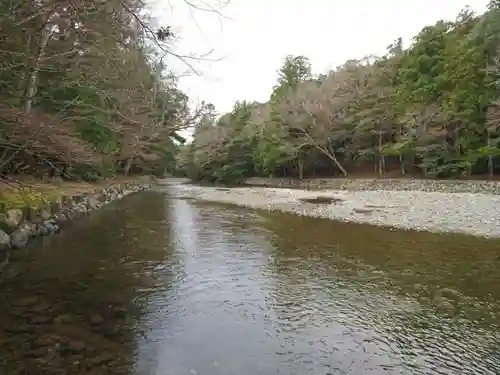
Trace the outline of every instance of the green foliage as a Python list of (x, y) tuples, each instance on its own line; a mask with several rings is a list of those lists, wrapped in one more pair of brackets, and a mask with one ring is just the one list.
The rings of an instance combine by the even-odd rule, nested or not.
[(106, 123), (97, 121), (96, 119), (86, 118), (76, 122), (76, 130), (81, 139), (94, 145), (100, 151), (107, 154), (107, 153), (116, 152), (119, 147), (116, 137), (112, 129)]

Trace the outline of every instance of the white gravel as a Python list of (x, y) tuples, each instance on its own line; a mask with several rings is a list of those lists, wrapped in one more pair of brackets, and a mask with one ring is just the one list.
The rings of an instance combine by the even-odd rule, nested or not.
[[(422, 191), (347, 191), (332, 190), (310, 191), (295, 189), (256, 187), (246, 187), (226, 189), (188, 185), (178, 185), (178, 194), (204, 201), (232, 204), (259, 209), (276, 210), (314, 217), (320, 217), (343, 221), (364, 223), (424, 231), (465, 233), (478, 236), (491, 237), (500, 237), (500, 196), (486, 194), (426, 192)], [(343, 200), (332, 204), (317, 204), (302, 202), (300, 198), (329, 197)]]

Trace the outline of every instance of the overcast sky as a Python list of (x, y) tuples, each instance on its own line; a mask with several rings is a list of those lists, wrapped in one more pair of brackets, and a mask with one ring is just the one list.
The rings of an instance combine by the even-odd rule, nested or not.
[[(286, 55), (304, 55), (310, 58), (314, 73), (324, 72), (337, 66), (349, 59), (372, 54), (382, 54), (387, 46), (400, 36), (406, 43), (425, 26), (434, 23), (440, 19), (454, 20), (461, 9), (468, 5), (477, 12), (484, 12), (488, 0), (377, 0), (232, 0), (221, 12), (224, 18), (216, 14), (188, 9), (183, 0), (152, 0), (154, 4), (154, 15), (163, 25), (172, 25), (179, 38), (177, 52), (186, 54), (191, 53), (202, 54), (212, 50), (211, 58), (221, 61), (199, 61), (196, 65), (203, 73), (202, 77), (193, 76), (181, 78), (181, 86), (193, 100), (204, 100), (214, 104), (218, 112), (230, 111), (235, 100), (266, 101), (276, 80), (276, 73)], [(186, 68), (171, 59), (171, 67), (178, 71)], [(204, 0), (207, 4), (216, 5), (218, 0)], [(202, 0), (191, 0), (196, 4), (202, 4)]]

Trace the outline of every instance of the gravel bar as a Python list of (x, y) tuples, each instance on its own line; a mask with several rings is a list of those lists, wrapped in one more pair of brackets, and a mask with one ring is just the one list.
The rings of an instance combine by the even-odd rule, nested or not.
[(421, 179), (402, 179), (346, 178), (328, 178), (322, 179), (318, 178), (298, 180), (299, 179), (275, 178), (251, 178), (246, 181), (246, 185), (257, 186), (287, 188), (300, 188), (306, 190), (325, 190), (370, 191), (388, 190), (393, 191), (421, 191), (451, 193), (474, 193), (493, 194), (500, 195), (500, 181), (474, 180), (443, 180)]
[[(220, 188), (191, 185), (177, 185), (179, 195), (204, 201), (232, 204), (257, 209), (274, 210), (308, 216), (326, 218), (333, 220), (362, 223), (406, 229), (435, 232), (462, 233), (485, 237), (500, 237), (500, 196), (491, 194), (471, 193), (445, 193), (441, 192), (384, 190), (374, 191), (314, 190), (256, 187)], [(309, 203), (317, 197), (316, 203)]]

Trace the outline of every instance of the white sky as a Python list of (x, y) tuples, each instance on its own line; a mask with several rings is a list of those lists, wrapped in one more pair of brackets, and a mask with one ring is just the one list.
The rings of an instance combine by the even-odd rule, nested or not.
[[(198, 61), (195, 66), (203, 72), (202, 76), (190, 76), (181, 78), (180, 85), (194, 101), (203, 100), (213, 103), (219, 113), (229, 112), (236, 100), (266, 101), (276, 80), (276, 72), (280, 67), (285, 56), (302, 54), (310, 58), (314, 73), (320, 73), (336, 67), (349, 59), (372, 54), (382, 54), (388, 45), (401, 36), (406, 43), (424, 27), (441, 19), (453, 20), (467, 4), (478, 13), (485, 10), (488, 0), (377, 0), (232, 0), (221, 12), (225, 18), (213, 13), (198, 11), (190, 12), (183, 0), (153, 0), (154, 4), (154, 15), (163, 25), (171, 25), (179, 38), (177, 52), (201, 54), (213, 50), (212, 59), (223, 58), (219, 61)], [(187, 69), (177, 62), (170, 60), (174, 70)], [(216, 5), (218, 0), (204, 0), (207, 4)], [(191, 0), (196, 4), (202, 5), (202, 0)]]

